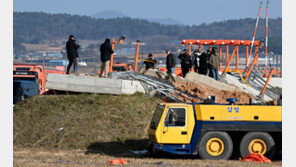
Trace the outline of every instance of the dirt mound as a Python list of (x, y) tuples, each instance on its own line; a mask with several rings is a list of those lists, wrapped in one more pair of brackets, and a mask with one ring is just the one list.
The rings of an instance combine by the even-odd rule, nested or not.
[[(144, 147), (141, 144), (143, 139), (148, 139), (147, 132), (152, 115), (159, 99), (150, 97), (139, 93), (130, 96), (126, 95), (117, 96), (109, 95), (88, 94), (70, 95), (39, 95), (26, 100), (15, 105), (13, 109), (13, 145), (19, 147), (51, 148), (76, 149), (86, 149), (92, 146), (99, 147), (106, 150), (114, 151), (118, 150), (120, 146), (128, 145), (134, 147)], [(131, 144), (130, 141), (139, 142), (139, 144)], [(104, 143), (118, 143), (116, 144), (106, 144)]]
[[(209, 96), (215, 95), (215, 102), (220, 103), (226, 103), (226, 99), (229, 98), (237, 98), (238, 102), (236, 103), (241, 104), (245, 104), (249, 103), (249, 98), (252, 98), (252, 96), (244, 92), (240, 91), (229, 91), (216, 89), (211, 86), (209, 86), (205, 84), (199, 84), (188, 81), (178, 81), (174, 83), (173, 83), (175, 87), (176, 88), (195, 96), (205, 99)], [(198, 100), (195, 102), (203, 102), (199, 100)]]

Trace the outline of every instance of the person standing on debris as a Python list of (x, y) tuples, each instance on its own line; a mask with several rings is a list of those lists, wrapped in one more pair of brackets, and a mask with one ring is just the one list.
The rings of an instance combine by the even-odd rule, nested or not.
[(111, 39), (107, 38), (104, 43), (100, 45), (101, 60), (102, 64), (101, 62), (100, 74), (99, 77), (102, 77), (102, 74), (105, 73), (104, 75), (106, 79), (107, 77), (108, 79), (109, 68), (111, 56), (114, 52), (112, 49), (110, 40)]
[(212, 76), (211, 72), (209, 66), (210, 68), (209, 61), (211, 55), (211, 51), (208, 49), (206, 54), (207, 62), (208, 66), (207, 64), (207, 74), (210, 76)]
[(212, 51), (212, 55), (211, 53), (209, 63), (210, 73), (211, 77), (218, 81), (219, 79), (218, 71), (220, 67), (220, 56), (216, 54), (216, 48), (213, 48)]
[(69, 65), (68, 63), (66, 74), (69, 74), (70, 70), (71, 67), (73, 63), (74, 63), (73, 69), (74, 67), (74, 73), (77, 74), (77, 67), (78, 69), (77, 62), (77, 58), (79, 58), (77, 50), (79, 49), (80, 45), (75, 43), (75, 37), (72, 35), (70, 35), (68, 40), (66, 44), (67, 56), (69, 61)]
[(154, 69), (156, 68), (157, 60), (153, 58), (153, 56), (150, 52), (148, 55), (148, 59), (147, 59), (142, 63), (144, 63), (146, 67), (145, 70)]
[(206, 53), (204, 52), (203, 51), (200, 57), (199, 62), (198, 73), (203, 75), (207, 75), (208, 71), (208, 57)]
[(198, 49), (196, 49), (193, 54), (192, 58), (195, 59), (193, 61), (194, 71), (197, 72), (199, 68), (198, 66), (199, 64), (201, 53)]
[(176, 58), (174, 54), (172, 54), (170, 50), (166, 50), (167, 55), (166, 59), (166, 63), (167, 73), (170, 74), (175, 74), (175, 68), (176, 62)]
[(177, 57), (180, 59), (181, 59), (181, 67), (183, 78), (185, 78), (187, 73), (188, 73), (190, 69), (192, 66), (192, 59), (190, 55), (188, 54), (187, 49), (184, 49), (182, 53)]

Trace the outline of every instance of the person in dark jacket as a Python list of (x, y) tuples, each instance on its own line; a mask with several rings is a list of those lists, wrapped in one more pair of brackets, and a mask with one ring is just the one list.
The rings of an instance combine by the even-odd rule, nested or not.
[(73, 63), (74, 63), (73, 69), (74, 67), (74, 73), (77, 74), (77, 58), (79, 58), (78, 53), (77, 51), (80, 46), (81, 45), (77, 44), (76, 45), (75, 38), (72, 34), (71, 36), (70, 34), (69, 39), (66, 44), (67, 56), (69, 61), (69, 65), (68, 63), (66, 74), (69, 74), (70, 70), (71, 67)]
[(191, 56), (187, 53), (187, 49), (182, 50), (184, 51), (177, 57), (181, 60), (181, 67), (183, 78), (185, 78), (187, 73), (188, 73), (190, 69), (192, 66), (192, 60)]
[(193, 61), (194, 71), (197, 72), (199, 68), (199, 64), (201, 53), (198, 49), (196, 49), (193, 54), (192, 59), (193, 57)]
[(220, 65), (220, 56), (216, 54), (216, 48), (213, 48), (212, 50), (212, 54), (211, 54), (209, 62), (210, 70), (212, 74), (213, 75), (209, 77), (211, 77), (215, 79), (215, 80), (219, 80), (218, 69), (219, 71)]
[(172, 54), (170, 50), (166, 50), (167, 55), (166, 59), (166, 63), (167, 73), (171, 74), (175, 74), (175, 72), (176, 58), (174, 54)]
[(209, 63), (210, 55), (211, 57), (211, 52), (208, 48), (206, 55), (207, 59), (207, 65), (208, 63), (207, 68), (207, 72), (210, 77), (213, 76), (212, 72), (209, 67), (210, 67)]
[(144, 69), (147, 70), (156, 68), (157, 60), (154, 59), (152, 54), (150, 52), (148, 55), (148, 59), (147, 59), (142, 63), (144, 63), (146, 68)]
[(110, 61), (111, 57), (111, 53), (112, 54), (115, 52), (112, 49), (110, 40), (111, 39), (107, 38), (104, 43), (100, 45), (101, 60), (102, 64), (101, 62), (100, 74), (99, 77), (102, 77), (102, 74), (105, 73), (104, 77), (106, 78), (108, 77)]
[(199, 64), (198, 73), (203, 75), (207, 75), (208, 71), (208, 57), (206, 53), (204, 52), (202, 52), (202, 53), (199, 60)]

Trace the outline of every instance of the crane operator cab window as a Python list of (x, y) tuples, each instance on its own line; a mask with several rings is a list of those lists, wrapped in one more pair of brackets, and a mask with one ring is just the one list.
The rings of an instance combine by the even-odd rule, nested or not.
[(167, 113), (164, 121), (164, 125), (167, 127), (181, 127), (185, 126), (185, 122), (186, 112), (185, 108), (168, 108), (168, 112)]

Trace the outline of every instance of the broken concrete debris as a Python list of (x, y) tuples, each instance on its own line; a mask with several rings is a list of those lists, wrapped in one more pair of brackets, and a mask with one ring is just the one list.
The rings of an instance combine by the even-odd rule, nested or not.
[[(191, 72), (187, 74), (186, 78), (173, 75), (168, 75), (167, 73), (154, 69), (143, 72), (145, 73), (143, 74), (133, 71), (128, 71), (112, 73), (111, 78), (102, 78), (91, 75), (72, 75), (48, 74), (46, 88), (49, 89), (78, 92), (98, 93), (105, 94), (112, 94), (116, 95), (125, 94), (132, 94), (136, 92), (141, 92), (150, 95), (169, 99), (170, 101), (183, 102), (202, 102), (210, 96), (215, 96), (215, 102), (220, 103), (226, 103), (227, 98), (237, 98), (239, 104), (248, 104), (250, 99), (256, 97), (259, 93), (258, 91), (242, 83), (236, 78), (228, 74), (221, 79), (221, 81), (217, 81), (207, 76)], [(263, 96), (261, 100), (265, 101), (269, 101), (268, 104), (275, 104), (269, 96)]]

